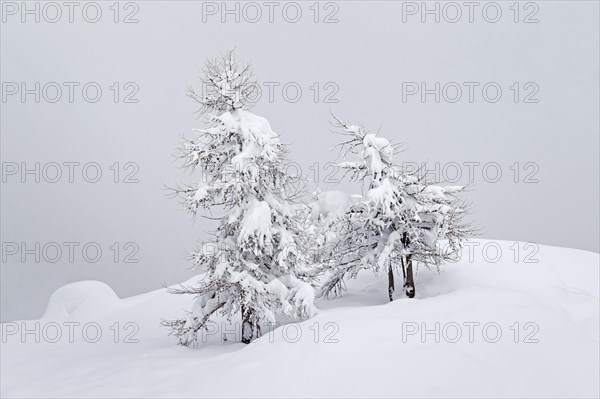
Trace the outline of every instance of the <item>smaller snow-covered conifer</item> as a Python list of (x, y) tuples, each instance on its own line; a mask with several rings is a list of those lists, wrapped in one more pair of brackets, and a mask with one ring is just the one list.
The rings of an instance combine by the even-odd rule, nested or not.
[(431, 184), (416, 173), (405, 170), (396, 164), (394, 159), (398, 152), (398, 146), (368, 131), (364, 127), (350, 124), (335, 119), (335, 125), (345, 140), (339, 145), (344, 160), (338, 164), (351, 179), (362, 182), (366, 189), (363, 198), (352, 205), (343, 216), (335, 220), (336, 243), (325, 248), (322, 270), (327, 271), (327, 277), (320, 292), (326, 296), (339, 294), (344, 286), (344, 278), (356, 277), (359, 272), (365, 269), (388, 274), (388, 296), (391, 302), (395, 290), (394, 273), (401, 268), (404, 279), (403, 290), (408, 297), (415, 296), (414, 263), (437, 267), (445, 260), (454, 258), (460, 249), (464, 240), (471, 230), (463, 221), (465, 206), (458, 196), (465, 188), (461, 186), (445, 186)]

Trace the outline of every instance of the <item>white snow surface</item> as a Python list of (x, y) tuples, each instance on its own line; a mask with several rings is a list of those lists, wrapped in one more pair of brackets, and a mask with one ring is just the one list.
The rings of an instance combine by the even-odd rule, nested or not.
[[(249, 345), (238, 343), (230, 331), (223, 343), (223, 328), (194, 349), (176, 346), (176, 339), (159, 326), (160, 319), (176, 317), (191, 306), (194, 297), (169, 294), (163, 289), (120, 300), (104, 283), (87, 281), (70, 284), (54, 292), (43, 319), (3, 324), (1, 350), (1, 397), (240, 397), (324, 397), (599, 397), (599, 254), (579, 250), (542, 246), (531, 258), (538, 263), (525, 263), (524, 243), (498, 241), (503, 254), (496, 263), (484, 260), (481, 249), (488, 241), (478, 239), (472, 262), (465, 252), (460, 262), (445, 265), (439, 273), (421, 267), (416, 274), (417, 293), (414, 300), (399, 296), (394, 302), (387, 302), (387, 276), (365, 272), (349, 282), (344, 297), (318, 300), (319, 314), (303, 323), (278, 328)], [(62, 328), (62, 338), (56, 343), (45, 342), (42, 336), (55, 337), (51, 322), (63, 326), (65, 322), (80, 323), (74, 328), (73, 342), (69, 342), (67, 326)], [(103, 335), (95, 344), (81, 338), (84, 323), (98, 323)], [(502, 334), (496, 343), (485, 341), (482, 331), (485, 323), (497, 323)], [(30, 330), (39, 322), (42, 338), (37, 344), (34, 335), (8, 334), (23, 322)], [(434, 333), (422, 336), (423, 327), (435, 331), (435, 323), (440, 323), (440, 343)], [(488, 328), (487, 340), (495, 340), (497, 327)], [(470, 343), (468, 323), (481, 323), (475, 329)], [(519, 262), (515, 262), (512, 248), (520, 247)], [(519, 335), (515, 344), (514, 324), (519, 322)], [(88, 339), (93, 340), (95, 329), (88, 329)], [(418, 327), (415, 335), (401, 334)], [(125, 343), (126, 336), (139, 342)], [(462, 337), (453, 344), (458, 330)], [(114, 330), (120, 331), (116, 344)]]

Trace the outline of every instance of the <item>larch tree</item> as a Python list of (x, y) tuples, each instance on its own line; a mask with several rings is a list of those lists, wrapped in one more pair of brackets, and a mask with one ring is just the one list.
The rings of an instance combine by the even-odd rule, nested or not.
[(403, 276), (403, 292), (411, 299), (416, 293), (414, 275), (415, 264), (437, 267), (446, 260), (454, 259), (459, 252), (465, 239), (471, 232), (470, 226), (462, 221), (467, 207), (457, 196), (466, 188), (459, 186), (444, 186), (431, 184), (415, 171), (407, 171), (393, 161), (400, 147), (358, 125), (352, 125), (335, 118), (335, 126), (344, 139), (339, 145), (343, 160), (338, 164), (352, 180), (359, 181), (367, 188), (363, 198), (348, 209), (343, 217), (337, 219), (335, 229), (338, 238), (335, 244), (326, 248), (321, 257), (324, 261), (320, 268), (327, 276), (321, 288), (321, 294), (327, 296), (340, 294), (344, 287), (344, 282), (347, 277), (355, 278), (362, 269), (388, 274), (388, 297), (391, 302), (396, 291), (394, 273), (401, 268)]
[(303, 253), (302, 204), (298, 199), (302, 197), (304, 190), (301, 179), (287, 173), (287, 161), (285, 148), (267, 120), (248, 111), (249, 102), (255, 94), (256, 86), (249, 64), (241, 64), (235, 59), (235, 52), (231, 51), (220, 57), (208, 61), (203, 71), (202, 83), (207, 90), (200, 94), (190, 89), (189, 96), (201, 105), (199, 112), (208, 117), (207, 127), (198, 131), (194, 139), (183, 139), (178, 148), (177, 155), (183, 162), (183, 168), (199, 172), (201, 178), (198, 184), (178, 186), (172, 193), (181, 200), (184, 209), (194, 215), (205, 210), (219, 212), (218, 225), (210, 240), (202, 243), (198, 249), (189, 253), (194, 268), (202, 274), (196, 285), (172, 287), (168, 290), (175, 294), (190, 294), (195, 296), (193, 308), (186, 316), (176, 320), (163, 321), (163, 325), (170, 327), (183, 346), (197, 342), (197, 334), (217, 313), (231, 319), (237, 314), (241, 315), (241, 342), (248, 343), (261, 335), (261, 326), (275, 322), (276, 314), (298, 319), (309, 317), (315, 312), (313, 288), (303, 275), (307, 262)]

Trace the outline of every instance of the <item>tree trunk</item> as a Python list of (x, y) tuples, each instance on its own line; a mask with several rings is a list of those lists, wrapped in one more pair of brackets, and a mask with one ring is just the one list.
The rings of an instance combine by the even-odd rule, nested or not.
[(393, 296), (395, 289), (394, 277), (393, 268), (391, 264), (390, 264), (388, 272), (388, 293), (390, 302), (393, 301)]
[(241, 331), (242, 337), (241, 342), (245, 344), (249, 344), (252, 340), (254, 336), (253, 314), (252, 310), (242, 304), (241, 308), (242, 312), (242, 333)]
[(404, 284), (404, 291), (408, 298), (413, 298), (415, 295), (415, 287), (413, 275), (413, 270), (412, 255), (406, 255), (406, 276)]
[(405, 281), (406, 277), (406, 272), (404, 258), (402, 255), (400, 258), (402, 270), (403, 281)]

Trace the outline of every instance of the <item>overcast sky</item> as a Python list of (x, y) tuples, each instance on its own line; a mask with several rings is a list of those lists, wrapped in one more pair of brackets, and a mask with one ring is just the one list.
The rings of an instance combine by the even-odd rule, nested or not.
[(107, 282), (122, 298), (182, 281), (192, 275), (181, 254), (194, 248), (210, 226), (179, 211), (177, 201), (167, 199), (161, 186), (195, 180), (178, 169), (172, 154), (179, 137), (203, 125), (193, 114), (197, 107), (184, 95), (188, 84), (200, 89), (197, 74), (206, 59), (236, 46), (239, 57), (252, 62), (263, 93), (252, 111), (266, 117), (290, 149), (290, 156), (321, 189), (360, 192), (360, 187), (350, 182), (335, 183), (341, 176), (329, 163), (337, 159), (330, 149), (339, 138), (330, 132), (330, 111), (343, 119), (362, 123), (385, 137), (407, 145), (398, 162), (428, 163), (432, 176), (458, 183), (473, 183), (467, 198), (473, 202), (474, 216), (485, 238), (527, 242), (599, 251), (599, 10), (597, 1), (559, 1), (476, 3), (471, 9), (461, 3), (427, 3), (432, 13), (422, 13), (421, 3), (381, 1), (314, 2), (229, 3), (225, 11), (221, 2), (174, 2), (144, 1), (111, 6), (114, 2), (80, 3), (72, 9), (28, 3), (31, 13), (24, 12), (20, 2), (2, 3), (1, 48), (2, 109), (1, 122), (2, 191), (1, 196), (2, 269), (1, 294), (2, 320), (40, 317), (51, 292), (72, 280), (93, 279)]

